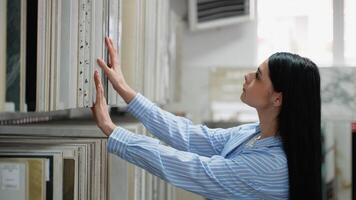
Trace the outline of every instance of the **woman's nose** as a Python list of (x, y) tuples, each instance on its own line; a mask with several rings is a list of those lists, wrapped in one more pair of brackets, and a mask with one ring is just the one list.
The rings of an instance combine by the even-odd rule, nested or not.
[(244, 76), (245, 80), (245, 83), (249, 83), (252, 79), (251, 78), (253, 73), (249, 73)]

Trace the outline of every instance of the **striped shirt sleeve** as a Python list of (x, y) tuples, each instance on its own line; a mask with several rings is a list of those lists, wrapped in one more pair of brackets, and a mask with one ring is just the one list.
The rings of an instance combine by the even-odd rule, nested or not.
[(229, 199), (238, 197), (243, 199), (247, 194), (250, 198), (259, 193), (253, 193), (254, 188), (258, 188), (250, 180), (256, 180), (257, 176), (249, 167), (247, 163), (249, 159), (242, 157), (236, 160), (226, 159), (221, 156), (204, 157), (194, 153), (182, 151), (160, 144), (159, 140), (142, 135), (134, 134), (118, 126), (109, 137), (108, 146), (108, 151), (115, 154), (132, 163), (169, 182), (173, 185), (178, 187), (212, 199)]
[(183, 117), (176, 116), (160, 108), (140, 94), (137, 94), (135, 98), (128, 104), (128, 111), (140, 121), (143, 123), (147, 130), (158, 138), (174, 148), (179, 150), (186, 151), (209, 157), (215, 155), (219, 155), (230, 136), (234, 128), (226, 129), (216, 128), (218, 129), (211, 129), (203, 125), (195, 125), (189, 120)]

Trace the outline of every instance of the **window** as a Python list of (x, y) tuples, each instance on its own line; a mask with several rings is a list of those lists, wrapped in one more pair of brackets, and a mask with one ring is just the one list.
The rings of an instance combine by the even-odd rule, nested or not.
[(304, 0), (271, 0), (267, 1), (261, 0), (257, 2), (258, 28), (258, 61), (261, 62), (275, 52), (282, 51), (286, 51), (299, 54), (308, 57), (314, 61), (319, 65), (331, 65), (333, 57), (332, 51), (333, 31), (333, 19), (332, 0), (316, 0), (312, 1)]
[(352, 0), (345, 0), (344, 7), (344, 30), (345, 28), (344, 37), (344, 50), (345, 64), (349, 66), (356, 66), (356, 37), (355, 39), (356, 31), (356, 26), (354, 25), (356, 17), (356, 12), (355, 14), (356, 8), (356, 1)]

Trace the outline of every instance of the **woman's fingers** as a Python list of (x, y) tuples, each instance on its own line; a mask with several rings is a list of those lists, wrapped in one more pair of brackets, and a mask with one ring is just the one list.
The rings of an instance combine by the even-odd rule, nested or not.
[(110, 64), (111, 69), (112, 68), (115, 68), (117, 64), (117, 57), (116, 50), (113, 44), (109, 38), (107, 37), (105, 37), (105, 43), (109, 51), (110, 61), (111, 66)]
[(99, 73), (96, 71), (95, 70), (94, 76), (94, 80), (96, 88), (96, 103), (101, 103), (103, 98), (104, 98), (103, 89), (100, 78)]
[(109, 52), (116, 53), (116, 50), (113, 44), (113, 42), (111, 38), (107, 37), (105, 37), (105, 41), (106, 45), (109, 50)]
[(112, 37), (111, 39), (109, 36), (109, 40), (112, 46), (114, 46), (113, 43)]
[(105, 42), (109, 52), (110, 60), (110, 66), (111, 68), (115, 68), (118, 63), (117, 52), (115, 48), (111, 39), (112, 38), (105, 37)]
[(96, 111), (95, 107), (95, 103), (91, 108), (93, 118), (97, 121)]
[(97, 62), (101, 69), (103, 69), (104, 73), (108, 76), (109, 76), (110, 72), (111, 69), (109, 68), (105, 62), (105, 61), (100, 58), (99, 59), (98, 57)]

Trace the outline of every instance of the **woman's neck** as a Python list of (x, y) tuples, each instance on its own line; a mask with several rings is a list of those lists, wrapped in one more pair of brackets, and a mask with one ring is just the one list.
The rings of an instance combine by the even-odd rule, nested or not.
[(258, 112), (260, 124), (261, 138), (261, 139), (264, 138), (268, 137), (273, 136), (275, 135), (278, 129), (278, 127), (277, 114), (273, 113), (268, 113)]

